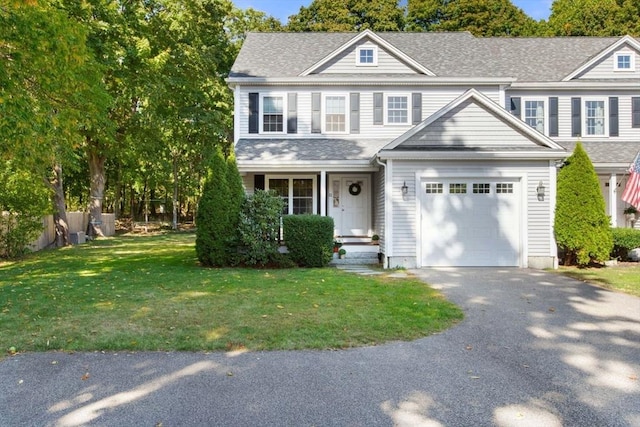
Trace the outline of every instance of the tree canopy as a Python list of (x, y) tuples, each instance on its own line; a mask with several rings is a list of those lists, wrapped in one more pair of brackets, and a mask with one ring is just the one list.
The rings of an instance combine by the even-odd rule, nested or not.
[(378, 0), (374, 2), (367, 0), (315, 0), (307, 7), (301, 7), (299, 13), (290, 17), (287, 26), (287, 31), (360, 31), (366, 29), (370, 29), (374, 31), (400, 31), (404, 29), (404, 11), (399, 5), (399, 0)]
[(536, 22), (508, 0), (408, 0), (407, 29), (421, 31), (468, 31), (477, 36), (530, 36), (536, 33)]

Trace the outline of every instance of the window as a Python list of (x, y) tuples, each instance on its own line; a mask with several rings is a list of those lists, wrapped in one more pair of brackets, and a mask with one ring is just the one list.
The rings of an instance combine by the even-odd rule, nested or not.
[(614, 54), (614, 71), (634, 71), (635, 65), (634, 56), (632, 52), (622, 52)]
[(312, 214), (316, 211), (315, 204), (314, 190), (316, 181), (314, 177), (285, 177), (271, 176), (266, 179), (266, 189), (275, 191), (283, 200), (285, 204), (282, 214), (303, 214), (307, 213)]
[(325, 132), (346, 132), (346, 96), (327, 96), (325, 99)]
[(377, 66), (377, 46), (367, 46), (365, 47), (359, 47), (356, 51), (356, 65), (363, 66)]
[(543, 134), (545, 130), (544, 120), (544, 101), (534, 100), (525, 100), (524, 121), (530, 126)]
[(426, 193), (429, 194), (442, 194), (443, 192), (443, 184), (441, 183), (426, 183), (425, 185)]
[(282, 96), (263, 96), (262, 109), (263, 109), (262, 116), (262, 128), (264, 133), (277, 132), (279, 133), (284, 132), (284, 100)]
[(585, 131), (587, 136), (600, 136), (605, 135), (605, 100), (585, 100)]
[(313, 179), (293, 179), (292, 192), (292, 214), (306, 214), (304, 213), (312, 214), (314, 213), (313, 204), (314, 199), (313, 194)]
[(408, 95), (388, 95), (386, 101), (386, 123), (391, 124), (408, 124)]
[(473, 194), (489, 194), (490, 192), (490, 184), (488, 183), (473, 183)]
[(465, 183), (450, 183), (449, 186), (449, 193), (452, 194), (466, 194), (467, 192), (467, 184)]
[(512, 194), (513, 192), (513, 184), (511, 183), (497, 183), (496, 186), (496, 193), (499, 194)]

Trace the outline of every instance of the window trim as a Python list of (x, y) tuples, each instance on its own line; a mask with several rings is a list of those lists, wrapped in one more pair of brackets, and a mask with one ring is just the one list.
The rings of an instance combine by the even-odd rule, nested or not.
[[(410, 93), (384, 93), (383, 102), (383, 121), (384, 125), (393, 126), (411, 126), (412, 102), (412, 97)], [(406, 122), (402, 123), (392, 122), (394, 123), (389, 122), (389, 112), (388, 101), (390, 97), (402, 97), (406, 98), (407, 102), (406, 115)]]
[[(521, 100), (521, 120), (526, 123), (527, 116), (526, 113), (526, 106), (527, 102), (542, 102), (543, 106), (543, 130), (541, 133), (548, 136), (549, 134), (549, 105), (548, 98), (528, 97), (523, 97)], [(527, 124), (529, 126), (533, 129), (537, 129), (536, 128)]]
[[(335, 93), (329, 92), (322, 94), (321, 103), (321, 128), (323, 134), (349, 134), (350, 130), (350, 93), (337, 92)], [(345, 102), (345, 127), (344, 131), (330, 131), (327, 129), (326, 120), (327, 112), (326, 101), (328, 97), (340, 97), (344, 98)]]
[[(607, 97), (583, 97), (582, 100), (581, 110), (582, 136), (584, 138), (603, 138), (608, 137), (609, 133), (609, 101)], [(604, 106), (603, 121), (604, 119), (603, 134), (588, 134), (587, 118), (587, 102), (602, 102)]]
[(318, 198), (317, 179), (316, 175), (275, 175), (265, 175), (265, 190), (269, 190), (269, 181), (272, 179), (288, 179), (288, 202), (287, 209), (288, 207), (287, 215), (293, 215), (293, 179), (312, 179), (313, 197), (313, 214), (318, 213)]
[[(635, 53), (630, 51), (623, 51), (621, 52), (616, 52), (614, 55), (614, 59), (613, 68), (615, 72), (635, 72)], [(623, 56), (628, 56), (630, 59), (630, 68), (619, 68), (619, 58)]]
[[(259, 112), (259, 134), (272, 135), (278, 135), (287, 134), (288, 128), (288, 98), (287, 93), (281, 92), (266, 92), (264, 93), (260, 93)], [(282, 98), (283, 129), (282, 131), (268, 132), (270, 131), (264, 131), (264, 108), (265, 104), (264, 99), (266, 97), (278, 97)]]
[[(376, 67), (378, 64), (378, 47), (374, 45), (361, 45), (356, 48), (356, 59), (355, 57), (356, 66), (363, 67)], [(373, 55), (373, 62), (369, 63), (365, 62), (361, 62), (361, 50), (371, 50)]]

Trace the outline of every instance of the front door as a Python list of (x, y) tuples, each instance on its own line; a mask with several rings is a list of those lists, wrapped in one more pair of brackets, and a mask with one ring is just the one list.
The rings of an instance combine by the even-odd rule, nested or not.
[(364, 236), (368, 235), (370, 228), (371, 215), (370, 196), (371, 193), (369, 176), (353, 176), (351, 175), (339, 176), (334, 175), (331, 180), (332, 199), (331, 208), (331, 215), (334, 219), (335, 227), (335, 234), (338, 236)]

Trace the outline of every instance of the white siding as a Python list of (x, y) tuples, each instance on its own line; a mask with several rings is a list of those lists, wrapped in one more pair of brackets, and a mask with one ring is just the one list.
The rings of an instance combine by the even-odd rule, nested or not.
[(431, 124), (425, 129), (404, 142), (401, 146), (418, 146), (426, 144), (431, 145), (454, 146), (482, 147), (506, 145), (513, 146), (534, 146), (530, 139), (506, 124), (492, 113), (479, 105), (471, 102), (466, 102)]
[(373, 198), (374, 202), (373, 217), (373, 231), (380, 236), (379, 246), (379, 250), (384, 253), (386, 239), (385, 232), (385, 190), (384, 192), (385, 184), (385, 170), (381, 169), (380, 171), (373, 174)]
[[(632, 97), (636, 97), (640, 96), (640, 87), (635, 91), (599, 91), (593, 90), (577, 92), (563, 91), (550, 92), (514, 91), (509, 92), (509, 97), (519, 97), (529, 99), (537, 99), (546, 101), (545, 107), (547, 108), (546, 113), (548, 117), (548, 97), (558, 97), (559, 137), (552, 137), (559, 142), (577, 140), (571, 133), (571, 98), (573, 97), (601, 99), (607, 99), (610, 97), (618, 97), (619, 117), (619, 137), (610, 137), (607, 135), (597, 137), (598, 140), (640, 141), (640, 131), (631, 127), (632, 113)], [(607, 111), (607, 121), (608, 119), (608, 103), (605, 102)], [(590, 137), (582, 137), (585, 141), (590, 139)], [(582, 104), (582, 112), (584, 112), (584, 101)], [(584, 118), (582, 127), (584, 130)], [(546, 131), (548, 134), (548, 126)], [(524, 110), (524, 103), (522, 106)]]
[[(394, 161), (393, 189), (399, 189), (393, 193), (394, 220), (393, 225), (393, 253), (395, 257), (405, 257), (412, 258), (417, 256), (416, 249), (419, 235), (418, 200), (416, 196), (416, 179), (422, 176), (462, 176), (467, 177), (482, 176), (505, 177), (521, 177), (522, 191), (525, 191), (523, 213), (526, 226), (523, 244), (527, 247), (529, 256), (556, 256), (551, 253), (552, 239), (551, 215), (550, 210), (551, 197), (548, 192), (550, 188), (549, 165), (548, 161), (506, 162), (460, 162), (398, 161)], [(541, 180), (547, 189), (547, 196), (544, 201), (538, 201), (536, 188)], [(405, 181), (409, 188), (408, 195), (403, 198), (399, 190)]]
[[(424, 120), (469, 89), (468, 87), (454, 86), (445, 89), (410, 86), (400, 88), (394, 87), (365, 88), (356, 86), (339, 86), (331, 88), (323, 87), (319, 88), (290, 86), (276, 87), (251, 87), (243, 86), (239, 96), (241, 117), (238, 121), (240, 128), (239, 137), (255, 139), (260, 138), (284, 138), (288, 139), (305, 138), (349, 138), (353, 139), (380, 138), (394, 139), (409, 130), (414, 125), (373, 125), (373, 94), (378, 92), (385, 93), (399, 93), (407, 95), (410, 105), (412, 93), (422, 93), (422, 116)], [(297, 93), (298, 111), (298, 132), (294, 134), (248, 134), (249, 94), (253, 92), (260, 93), (273, 93), (284, 94), (293, 92)], [(347, 94), (353, 92), (360, 93), (360, 134), (325, 134), (311, 133), (311, 97), (314, 92), (325, 94), (334, 93)], [(497, 87), (482, 88), (482, 93), (498, 103), (500, 98), (499, 88)], [(411, 108), (409, 108), (409, 117), (411, 117)]]
[(594, 65), (586, 70), (576, 78), (581, 79), (623, 79), (636, 78), (640, 77), (640, 63), (639, 52), (638, 52), (626, 46), (616, 51), (622, 53), (630, 53), (635, 55), (635, 68), (631, 71), (614, 71), (615, 52), (610, 54)]
[(378, 46), (370, 41), (363, 40), (357, 44), (350, 47), (330, 61), (322, 67), (314, 72), (320, 74), (340, 73), (351, 74), (357, 73), (368, 74), (390, 73), (411, 74), (416, 74), (416, 70), (412, 69), (405, 63), (380, 46), (377, 47), (378, 63), (374, 66), (360, 66), (356, 65), (356, 57), (358, 47), (374, 47)]

